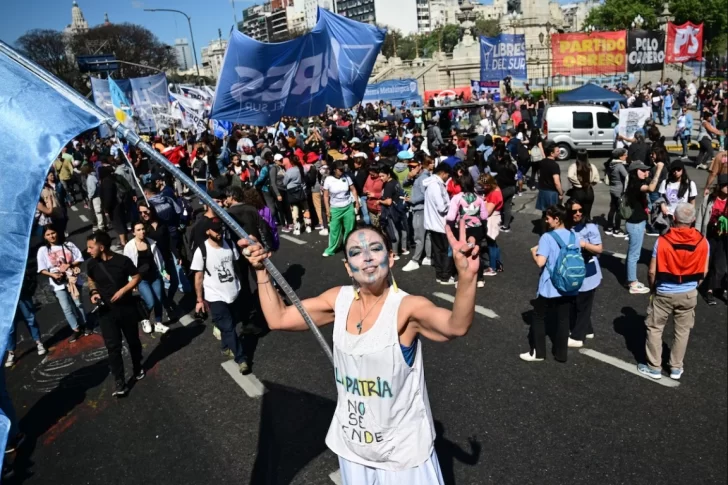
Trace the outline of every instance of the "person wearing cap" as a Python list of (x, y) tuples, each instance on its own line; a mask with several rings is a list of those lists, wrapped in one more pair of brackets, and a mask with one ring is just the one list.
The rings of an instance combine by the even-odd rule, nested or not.
[(705, 300), (710, 305), (718, 304), (713, 294), (716, 289), (723, 294), (724, 301), (728, 302), (728, 260), (728, 174), (719, 174), (716, 185), (708, 196), (704, 198), (698, 213), (695, 227), (706, 237), (710, 246), (710, 260), (708, 274), (705, 285)]
[(405, 192), (406, 196), (411, 196), (411, 186), (405, 184), (409, 176), (409, 169), (408, 164), (413, 158), (413, 154), (407, 150), (403, 150), (397, 153), (397, 161), (394, 165), (393, 170), (397, 180)]
[(628, 175), (626, 166), (627, 156), (627, 150), (624, 148), (618, 148), (613, 151), (610, 159), (605, 164), (605, 170), (608, 175), (610, 199), (610, 207), (607, 218), (607, 224), (605, 230), (605, 234), (620, 238), (624, 238), (626, 235), (621, 229), (622, 218), (619, 210), (619, 206), (621, 197), (624, 192), (624, 185)]
[(695, 207), (695, 200), (697, 196), (697, 188), (695, 183), (689, 177), (685, 169), (685, 164), (683, 160), (679, 159), (673, 161), (669, 167), (669, 172), (667, 178), (662, 180), (658, 189), (659, 194), (665, 199), (666, 204), (662, 204), (662, 211), (664, 215), (672, 217), (678, 204), (683, 203), (690, 203)]
[(709, 244), (700, 232), (691, 226), (696, 220), (696, 212), (693, 204), (681, 203), (675, 209), (674, 225), (666, 234), (659, 237), (654, 246), (649, 269), (649, 284), (653, 292), (646, 321), (647, 332), (646, 349), (646, 364), (640, 363), (637, 368), (639, 372), (654, 379), (661, 379), (663, 337), (663, 332), (669, 317), (673, 315), (674, 329), (674, 337), (669, 358), (670, 378), (678, 381), (684, 373), (684, 361), (690, 330), (694, 327), (698, 292), (697, 288), (707, 275), (709, 268)]
[(269, 185), (275, 198), (276, 211), (278, 215), (280, 226), (282, 232), (289, 233), (293, 231), (292, 217), (290, 211), (290, 207), (288, 203), (286, 187), (284, 181), (286, 169), (284, 165), (284, 156), (280, 153), (276, 153), (273, 157), (273, 163), (269, 165)]
[(629, 179), (624, 194), (624, 202), (620, 208), (627, 211), (621, 215), (626, 216), (626, 228), (629, 239), (628, 252), (626, 261), (627, 283), (631, 294), (642, 294), (649, 293), (649, 288), (637, 280), (637, 264), (640, 258), (648, 216), (648, 204), (647, 193), (655, 191), (664, 165), (661, 161), (657, 163), (652, 181), (648, 181), (651, 168), (640, 161), (633, 161), (629, 167)]
[(233, 358), (242, 374), (250, 374), (250, 369), (241, 339), (236, 332), (236, 326), (240, 319), (240, 309), (242, 302), (237, 301), (241, 290), (241, 283), (236, 271), (236, 262), (240, 258), (236, 248), (223, 238), (224, 225), (221, 219), (216, 217), (203, 220), (207, 240), (194, 253), (190, 268), (195, 274), (195, 290), (197, 301), (194, 312), (199, 313), (209, 308), (213, 323), (220, 330), (222, 343), (226, 355)]

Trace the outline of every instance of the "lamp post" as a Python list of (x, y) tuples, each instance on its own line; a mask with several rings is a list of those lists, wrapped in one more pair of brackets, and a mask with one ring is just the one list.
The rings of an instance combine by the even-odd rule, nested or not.
[[(644, 24), (645, 20), (642, 16), (638, 14), (634, 19), (631, 24), (632, 30), (640, 30)], [(637, 87), (639, 91), (641, 84), (641, 80), (643, 68), (643, 62), (641, 57), (640, 60), (640, 75)]]
[(546, 35), (542, 32), (539, 33), (539, 41), (541, 45), (546, 47), (547, 51), (547, 84), (546, 88), (547, 96), (548, 100), (551, 101), (552, 91), (552, 86), (551, 58), (551, 38), (550, 31), (553, 26), (549, 21), (545, 25), (546, 31)]
[[(668, 23), (673, 21), (674, 19), (669, 9), (669, 5), (666, 1), (663, 6), (663, 12), (657, 17), (665, 34), (665, 46), (667, 43), (667, 37)], [(663, 64), (661, 76), (661, 80), (664, 81), (665, 77), (665, 73), (666, 59)]]
[(514, 11), (512, 12), (506, 16), (513, 30), (514, 36), (516, 33), (516, 29), (518, 25), (522, 19), (522, 14)]
[(195, 60), (197, 76), (200, 77), (199, 65), (197, 57), (196, 47), (195, 46), (194, 37), (191, 25), (191, 20), (190, 16), (183, 12), (179, 10), (171, 9), (165, 9), (158, 8), (154, 9), (144, 9), (144, 11), (155, 12), (172, 12), (181, 14), (187, 18), (190, 33), (193, 51)]

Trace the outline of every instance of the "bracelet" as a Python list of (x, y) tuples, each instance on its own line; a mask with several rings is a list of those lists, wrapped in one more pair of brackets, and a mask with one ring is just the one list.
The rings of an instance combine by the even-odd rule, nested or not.
[(265, 284), (270, 282), (270, 279), (266, 279), (265, 281), (257, 281), (257, 283), (258, 285)]

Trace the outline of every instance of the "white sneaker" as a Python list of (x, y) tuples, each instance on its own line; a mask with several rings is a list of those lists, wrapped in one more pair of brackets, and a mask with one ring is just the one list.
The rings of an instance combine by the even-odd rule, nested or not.
[(401, 259), (399, 255), (394, 255), (393, 259), (396, 261), (400, 260)]
[(325, 228), (319, 231), (319, 235), (324, 236), (328, 236), (329, 234), (329, 233), (328, 229)]
[(147, 319), (141, 321), (143, 333), (150, 334), (152, 331), (152, 327), (151, 322)]
[(520, 359), (527, 362), (539, 362), (545, 360), (542, 358), (537, 358), (535, 352), (535, 350), (533, 350), (519, 355)]
[(424, 266), (431, 266), (432, 264), (431, 259), (426, 257), (422, 259), (421, 265)]
[(312, 230), (311, 226), (306, 226), (305, 231), (307, 233), (311, 233), (312, 231)]
[(595, 335), (594, 333), (591, 333), (586, 335), (586, 339), (594, 339)]
[(7, 358), (5, 363), (5, 367), (9, 368), (13, 366), (14, 364), (14, 360), (15, 356), (13, 352), (8, 352)]
[(213, 335), (217, 340), (221, 340), (221, 334), (220, 329), (213, 325)]
[(301, 233), (299, 229), (295, 229), (293, 232), (294, 237), (295, 236), (299, 236)]
[(38, 355), (44, 355), (48, 352), (47, 351), (42, 342), (38, 341), (37, 344), (37, 351)]
[(583, 347), (583, 341), (575, 340), (569, 337), (568, 342), (568, 347), (571, 348), (579, 348)]
[(477, 288), (484, 288), (485, 286), (485, 281), (483, 280), (478, 280), (476, 284)]
[(408, 250), (403, 250), (401, 253), (401, 255), (409, 255), (410, 253), (410, 251)]
[(453, 277), (451, 277), (447, 280), (439, 280), (438, 278), (437, 282), (442, 285), (456, 285), (456, 282)]
[(169, 331), (169, 327), (159, 322), (156, 322), (154, 326), (154, 330), (155, 332), (163, 334)]
[(650, 292), (650, 289), (639, 282), (636, 282), (638, 283), (629, 286), (629, 290), (630, 294), (646, 294)]
[(407, 272), (413, 271), (419, 269), (420, 265), (415, 261), (414, 260), (410, 260), (402, 269), (402, 271)]

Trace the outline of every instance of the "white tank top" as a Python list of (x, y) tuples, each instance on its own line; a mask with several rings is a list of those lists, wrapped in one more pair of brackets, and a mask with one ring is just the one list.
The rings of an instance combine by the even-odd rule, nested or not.
[(349, 311), (360, 311), (352, 307), (354, 292), (350, 285), (341, 288), (336, 300), (333, 339), (333, 352), (338, 400), (335, 413), (325, 443), (334, 453), (351, 462), (379, 469), (398, 471), (422, 465), (430, 456), (434, 446), (435, 432), (425, 382), (421, 347), (419, 341), (413, 365), (407, 366), (399, 342), (397, 319), (399, 306), (407, 293), (390, 289), (377, 320), (368, 331), (358, 336), (345, 331)]

